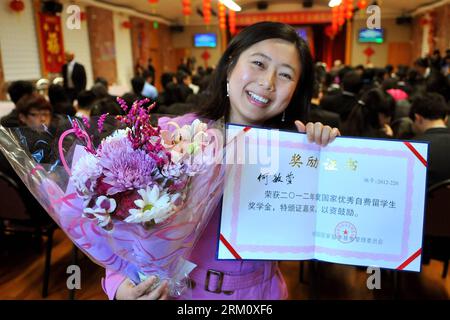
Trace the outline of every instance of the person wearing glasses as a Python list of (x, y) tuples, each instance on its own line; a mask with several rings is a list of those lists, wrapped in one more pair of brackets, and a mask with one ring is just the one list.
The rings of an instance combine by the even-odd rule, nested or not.
[(42, 130), (49, 127), (52, 119), (52, 106), (43, 96), (35, 93), (23, 96), (18, 102), (17, 105), (17, 109), (19, 120), (20, 126), (25, 126), (35, 130)]

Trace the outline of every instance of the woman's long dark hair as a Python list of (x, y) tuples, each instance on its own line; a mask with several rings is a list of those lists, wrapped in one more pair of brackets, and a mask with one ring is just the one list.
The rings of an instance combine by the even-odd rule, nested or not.
[(301, 70), (301, 75), (295, 91), (289, 104), (285, 111), (285, 117), (286, 121), (282, 122), (282, 114), (276, 116), (268, 121), (265, 125), (280, 128), (294, 128), (294, 120), (300, 120), (305, 121), (308, 116), (313, 89), (314, 81), (314, 69), (313, 60), (307, 43), (299, 36), (294, 28), (288, 25), (276, 22), (261, 22), (252, 25), (244, 29), (233, 38), (221, 58), (213, 74), (208, 90), (209, 97), (200, 113), (201, 116), (215, 120), (224, 117), (228, 121), (230, 113), (230, 104), (229, 99), (226, 95), (226, 87), (227, 77), (231, 72), (235, 66), (241, 54), (247, 49), (253, 45), (261, 41), (271, 39), (282, 39), (295, 45), (298, 51), (299, 55)]
[(385, 137), (380, 130), (381, 128), (378, 115), (381, 113), (387, 116), (393, 116), (395, 108), (395, 101), (390, 95), (378, 88), (374, 88), (364, 93), (360, 101), (354, 106), (342, 128), (342, 134), (350, 136), (379, 137)]

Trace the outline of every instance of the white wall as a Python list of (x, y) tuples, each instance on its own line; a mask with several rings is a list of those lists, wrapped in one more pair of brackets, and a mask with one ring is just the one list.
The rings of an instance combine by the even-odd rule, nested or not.
[[(75, 60), (80, 63), (85, 67), (87, 78), (87, 90), (91, 87), (93, 83), (93, 75), (91, 58), (88, 28), (87, 20), (81, 21), (81, 27), (79, 30), (75, 29), (68, 29), (66, 23), (68, 16), (66, 12), (68, 5), (74, 4), (69, 1), (65, 0), (61, 2), (64, 6), (61, 18), (63, 33), (64, 49), (67, 51), (72, 51), (75, 55)], [(84, 5), (78, 4), (82, 12), (86, 12)]]
[(117, 74), (118, 86), (126, 87), (129, 92), (131, 87), (130, 81), (133, 76), (133, 70), (132, 49), (131, 36), (130, 29), (126, 29), (121, 26), (122, 22), (129, 20), (128, 16), (117, 14), (119, 13), (113, 12), (114, 31), (116, 55)]
[(2, 0), (0, 6), (0, 45), (5, 81), (26, 80), (36, 80), (41, 77), (41, 73), (36, 29), (33, 6), (31, 0), (24, 0), (25, 6), (25, 10), (20, 13), (15, 13), (10, 10), (8, 6), (9, 2)]

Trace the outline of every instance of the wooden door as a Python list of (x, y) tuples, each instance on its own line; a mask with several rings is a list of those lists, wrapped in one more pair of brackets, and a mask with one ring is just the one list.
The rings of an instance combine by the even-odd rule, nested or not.
[(399, 64), (407, 65), (411, 65), (412, 59), (411, 53), (412, 49), (411, 44), (410, 42), (392, 42), (388, 44), (388, 62), (386, 63), (390, 64), (396, 68)]

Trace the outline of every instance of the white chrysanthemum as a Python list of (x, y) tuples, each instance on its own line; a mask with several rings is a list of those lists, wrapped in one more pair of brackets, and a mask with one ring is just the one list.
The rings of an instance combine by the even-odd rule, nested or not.
[(153, 187), (149, 186), (145, 189), (140, 189), (138, 192), (142, 199), (139, 199), (134, 202), (138, 209), (130, 209), (129, 211), (130, 215), (123, 221), (130, 223), (143, 223), (148, 222), (152, 220), (156, 223), (159, 223), (165, 220), (173, 213), (172, 206), (172, 200), (170, 196), (166, 193), (160, 194), (159, 188), (154, 185)]
[(94, 191), (95, 186), (98, 178), (102, 173), (102, 168), (99, 164), (99, 160), (94, 154), (88, 153), (79, 159), (76, 163), (72, 172), (71, 180), (74, 185), (77, 189), (80, 194), (86, 195)]
[(110, 142), (112, 142), (116, 140), (122, 140), (122, 139), (127, 137), (128, 136), (128, 132), (132, 130), (129, 128), (125, 128), (127, 129), (120, 129), (113, 132), (113, 134), (105, 138), (105, 141)]

